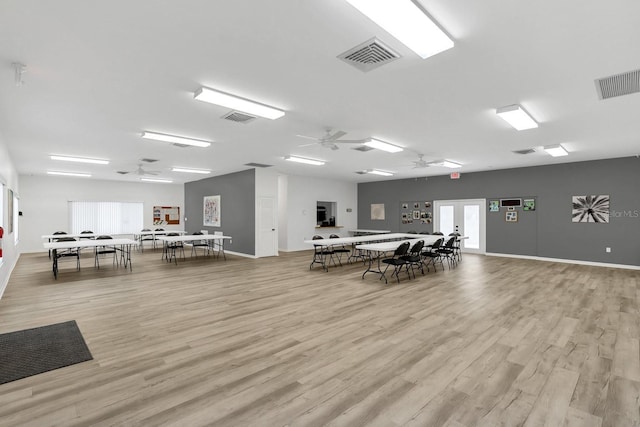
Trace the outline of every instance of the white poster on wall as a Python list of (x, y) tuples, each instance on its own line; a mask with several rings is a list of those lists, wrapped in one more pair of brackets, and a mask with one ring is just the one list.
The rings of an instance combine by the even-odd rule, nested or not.
[(385, 209), (384, 204), (371, 204), (371, 220), (385, 220)]
[(203, 202), (203, 226), (209, 226), (220, 227), (221, 220), (220, 215), (221, 212), (220, 207), (220, 195), (215, 195), (213, 196), (205, 196)]

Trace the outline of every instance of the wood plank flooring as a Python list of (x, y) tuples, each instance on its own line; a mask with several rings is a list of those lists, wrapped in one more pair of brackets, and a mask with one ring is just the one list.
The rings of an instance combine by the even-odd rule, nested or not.
[(465, 255), (458, 268), (385, 284), (372, 274), (361, 280), (362, 263), (337, 268), (308, 270), (312, 252), (282, 253), (280, 257), (254, 260), (229, 255), (227, 261), (203, 257), (189, 258), (174, 265), (161, 261), (159, 252), (133, 253), (133, 272), (105, 263), (96, 271), (90, 256), (83, 260), (83, 270), (76, 272), (73, 263), (62, 263), (58, 281), (54, 280), (46, 253), (22, 255), (0, 303), (0, 333), (76, 319), (95, 359), (0, 386), (0, 426), (51, 426), (176, 425), (183, 426), (501, 426), (640, 426), (640, 273), (636, 271), (481, 256)]

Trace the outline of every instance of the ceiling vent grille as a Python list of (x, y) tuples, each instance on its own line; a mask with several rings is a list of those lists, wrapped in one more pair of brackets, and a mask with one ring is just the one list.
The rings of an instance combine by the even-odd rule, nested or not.
[(153, 163), (158, 161), (158, 159), (145, 158), (143, 158), (141, 159), (139, 160), (146, 163)]
[(640, 92), (640, 70), (631, 71), (595, 80), (598, 96), (601, 100), (619, 96), (627, 95)]
[(221, 117), (223, 118), (223, 119), (239, 123), (246, 124), (256, 119), (256, 116), (255, 116), (245, 113), (237, 111), (233, 111)]
[(364, 152), (370, 151), (375, 149), (374, 148), (369, 146), (363, 145), (362, 146), (351, 148), (354, 150)]
[(119, 174), (124, 175), (129, 173), (129, 171), (115, 171)]
[(356, 171), (355, 173), (357, 174), (364, 175), (368, 173), (366, 170), (362, 170), (364, 171)]
[(373, 38), (339, 55), (338, 58), (364, 72), (367, 72), (400, 58), (400, 55), (376, 38)]
[(187, 144), (176, 143), (172, 143), (173, 146), (181, 148), (190, 148), (194, 146)]
[(244, 165), (247, 166), (259, 168), (266, 168), (274, 166), (272, 165), (257, 163), (251, 162)]
[(530, 148), (528, 149), (517, 150), (513, 151), (513, 153), (522, 155), (531, 154), (535, 152), (535, 149)]

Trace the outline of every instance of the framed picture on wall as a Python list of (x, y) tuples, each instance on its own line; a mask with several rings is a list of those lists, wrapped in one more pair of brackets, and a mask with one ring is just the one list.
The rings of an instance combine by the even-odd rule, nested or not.
[(489, 211), (492, 212), (499, 212), (500, 209), (498, 200), (490, 200), (489, 203)]
[(516, 211), (507, 211), (505, 214), (505, 221), (508, 222), (517, 222), (518, 220), (518, 212)]
[(212, 226), (219, 227), (221, 223), (220, 195), (215, 195), (213, 196), (205, 196), (203, 199), (203, 226)]
[(413, 219), (415, 219), (419, 220), (420, 218), (420, 210), (414, 210), (413, 213)]
[(409, 206), (408, 203), (402, 203), (402, 206), (401, 204), (402, 209), (408, 209)]
[(535, 199), (524, 199), (523, 202), (523, 211), (535, 211)]

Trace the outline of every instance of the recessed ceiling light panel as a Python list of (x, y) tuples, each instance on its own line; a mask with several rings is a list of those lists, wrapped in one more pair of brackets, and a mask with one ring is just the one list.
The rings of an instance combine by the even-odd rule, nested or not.
[(410, 0), (346, 0), (353, 6), (366, 16), (424, 59), (454, 47), (454, 42), (438, 26), (438, 25)]
[(68, 176), (77, 177), (91, 177), (91, 174), (85, 173), (66, 172), (52, 171), (47, 171), (47, 174), (52, 175)]
[(223, 92), (205, 87), (202, 87), (195, 92), (194, 97), (197, 100), (225, 107), (241, 112), (274, 120), (284, 116), (285, 112), (279, 109)]
[(88, 158), (74, 157), (66, 156), (52, 155), (49, 157), (53, 160), (73, 162), (84, 163), (106, 165), (110, 162), (106, 160)]
[(562, 145), (558, 144), (557, 145), (553, 145), (545, 146), (543, 150), (553, 157), (567, 156), (569, 154), (566, 150)]
[(288, 155), (290, 156), (285, 156), (284, 159), (289, 161), (307, 164), (320, 166), (325, 164), (325, 162), (323, 161), (312, 159)]
[(496, 114), (517, 130), (525, 130), (539, 127), (537, 123), (519, 104), (502, 107), (497, 109)]
[(172, 168), (173, 173), (174, 172), (190, 173), (199, 174), (209, 174), (212, 172), (209, 170), (196, 169), (186, 168), (179, 168), (176, 167)]
[(164, 142), (168, 142), (176, 144), (196, 146), (199, 147), (209, 147), (212, 143), (209, 141), (202, 140), (191, 138), (178, 136), (153, 132), (145, 131), (141, 133), (142, 138), (155, 140)]
[(141, 178), (141, 181), (159, 183), (170, 183), (174, 182), (172, 180), (155, 178)]
[(368, 174), (372, 174), (382, 176), (391, 176), (395, 175), (391, 172), (374, 169), (366, 171)]
[(395, 145), (391, 144), (372, 138), (371, 138), (364, 142), (364, 145), (373, 148), (393, 153), (403, 151), (403, 148)]

